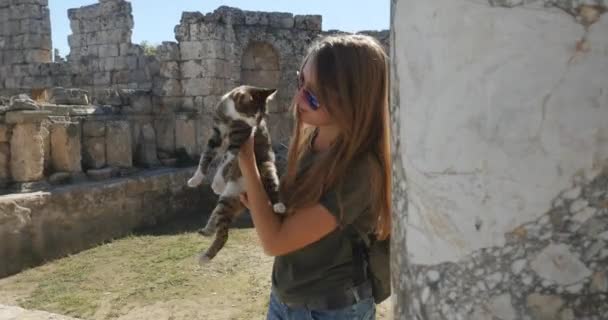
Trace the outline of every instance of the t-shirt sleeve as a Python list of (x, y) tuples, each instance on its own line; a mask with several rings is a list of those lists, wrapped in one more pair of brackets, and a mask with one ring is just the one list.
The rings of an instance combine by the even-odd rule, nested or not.
[(357, 163), (348, 170), (345, 177), (334, 186), (327, 191), (321, 198), (319, 202), (323, 206), (333, 215), (334, 215), (341, 226), (345, 226), (351, 224), (364, 213), (369, 211), (371, 204), (371, 188), (369, 182), (371, 177), (369, 167), (361, 163)]

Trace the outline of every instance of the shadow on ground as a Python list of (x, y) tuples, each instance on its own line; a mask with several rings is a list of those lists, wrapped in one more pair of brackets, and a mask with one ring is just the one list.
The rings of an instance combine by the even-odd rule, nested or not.
[[(196, 211), (184, 212), (180, 214), (176, 215), (165, 221), (158, 221), (155, 225), (137, 228), (133, 231), (133, 235), (174, 235), (195, 232), (199, 229), (205, 226), (210, 214), (217, 203), (218, 197), (212, 191), (207, 182), (200, 186), (201, 190), (201, 196), (206, 198), (204, 202), (209, 204)], [(253, 224), (248, 209), (233, 222), (232, 227), (241, 229), (246, 228), (253, 228)]]

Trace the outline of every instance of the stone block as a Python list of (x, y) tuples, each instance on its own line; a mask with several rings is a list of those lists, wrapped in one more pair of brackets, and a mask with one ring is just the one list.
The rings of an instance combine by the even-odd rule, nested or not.
[(270, 27), (277, 28), (281, 28), (290, 29), (294, 27), (295, 20), (293, 14), (289, 13), (271, 13), (269, 16), (269, 23)]
[(72, 179), (72, 175), (68, 172), (55, 172), (49, 176), (49, 183), (53, 185), (59, 185), (69, 183)]
[(109, 179), (114, 175), (115, 171), (113, 168), (104, 168), (100, 169), (91, 169), (86, 172), (87, 175), (91, 180), (98, 181)]
[(1, 143), (0, 144), (0, 183), (4, 181), (5, 182), (10, 179), (10, 169), (9, 171), (10, 165), (10, 146), (7, 142), (3, 142)]
[(182, 84), (185, 96), (199, 96), (218, 95), (224, 93), (224, 79), (218, 78), (197, 78), (193, 79), (186, 79), (182, 80)]
[(19, 94), (21, 95), (11, 97), (10, 102), (10, 106), (9, 110), (15, 111), (22, 110), (36, 110), (40, 109), (40, 107), (37, 102), (33, 100), (28, 96), (25, 94)]
[(83, 124), (83, 135), (86, 137), (105, 137), (106, 128), (105, 127), (105, 123), (104, 121), (100, 121), (86, 120)]
[(24, 110), (22, 111), (10, 111), (6, 113), (5, 118), (5, 122), (8, 124), (14, 124), (35, 123), (39, 123), (49, 118), (47, 117), (52, 114), (50, 111), (40, 110)]
[(112, 84), (125, 84), (129, 83), (129, 81), (130, 75), (132, 71), (128, 70), (119, 70), (121, 71), (116, 71), (112, 72), (111, 81)]
[(34, 49), (51, 50), (52, 48), (51, 43), (51, 39), (50, 34), (45, 34), (30, 33), (23, 35), (23, 40), (21, 48), (26, 49)]
[(10, 170), (14, 181), (19, 182), (29, 182), (43, 179), (44, 163), (44, 151), (43, 140), (41, 134), (41, 123), (21, 123), (14, 126), (10, 144)]
[(128, 121), (109, 121), (106, 125), (106, 161), (109, 166), (122, 167), (132, 167), (133, 163), (132, 156), (131, 135)]
[(47, 49), (28, 49), (23, 51), (25, 59), (25, 62), (30, 63), (49, 63), (52, 61), (51, 56), (51, 51)]
[(122, 99), (119, 93), (116, 89), (105, 89), (95, 92), (95, 98), (92, 100), (95, 104), (115, 106), (121, 106), (124, 104)]
[(152, 106), (152, 97), (149, 92), (141, 90), (135, 90), (133, 94), (130, 96), (129, 101), (130, 108), (127, 108), (129, 112), (140, 114), (151, 114), (153, 109)]
[(314, 31), (321, 31), (322, 29), (322, 16), (320, 15), (296, 15), (294, 19), (295, 19), (295, 28), (300, 29)]
[(269, 24), (269, 19), (268, 14), (264, 12), (248, 11), (244, 11), (245, 20), (245, 24), (248, 25), (260, 25), (264, 26)]
[(182, 118), (180, 117), (176, 119), (175, 137), (176, 141), (176, 149), (184, 149), (189, 156), (196, 158), (198, 154), (198, 150), (196, 140), (196, 120), (194, 119)]
[(183, 79), (210, 77), (229, 78), (230, 74), (230, 67), (229, 63), (225, 60), (221, 59), (205, 59), (201, 60), (191, 60), (181, 63), (180, 67), (181, 71), (181, 75)]
[(79, 123), (75, 122), (58, 122), (52, 124), (50, 134), (51, 150), (52, 166), (54, 171), (77, 172), (81, 172), (81, 128)]
[(155, 95), (160, 96), (164, 96), (179, 97), (184, 95), (181, 82), (175, 79), (166, 79), (163, 81), (155, 81), (153, 90)]
[(175, 151), (176, 142), (175, 139), (176, 135), (175, 128), (175, 119), (156, 119), (154, 122), (155, 131), (156, 135), (157, 148), (159, 152), (161, 151), (172, 155)]
[(106, 164), (105, 137), (104, 136), (100, 137), (83, 137), (83, 151), (82, 156), (83, 160), (83, 164), (85, 168), (91, 168), (96, 169), (104, 167)]
[(184, 98), (180, 97), (153, 97), (153, 114), (163, 114), (172, 113), (181, 108)]
[(110, 44), (106, 45), (101, 45), (98, 50), (98, 55), (100, 58), (109, 57), (115, 57), (119, 56), (119, 48), (118, 44)]
[(193, 60), (209, 58), (225, 58), (226, 55), (225, 42), (220, 40), (208, 40), (206, 41), (189, 41), (181, 42), (180, 45), (181, 60)]
[(145, 167), (152, 167), (159, 166), (160, 164), (157, 154), (156, 139), (156, 134), (154, 129), (151, 124), (144, 124), (141, 128), (140, 142), (138, 144), (136, 152), (136, 163)]
[(112, 82), (111, 72), (99, 72), (93, 74), (93, 84), (96, 86), (109, 86)]
[(55, 104), (68, 105), (89, 105), (88, 92), (84, 90), (72, 88), (68, 89), (61, 87), (56, 87), (51, 90), (50, 102)]
[(42, 139), (44, 158), (43, 164), (45, 172), (48, 172), (51, 168), (52, 161), (51, 160), (51, 147), (50, 130), (51, 122), (48, 120), (44, 120), (41, 124), (40, 130), (40, 134)]
[(176, 61), (180, 59), (180, 49), (178, 44), (174, 42), (163, 42), (157, 49), (157, 58), (161, 61)]
[(160, 71), (159, 73), (161, 77), (169, 79), (179, 79), (180, 77), (180, 67), (177, 61), (165, 61), (160, 63)]
[(9, 126), (8, 126), (4, 124), (0, 124), (0, 143), (9, 142), (10, 140), (11, 132)]

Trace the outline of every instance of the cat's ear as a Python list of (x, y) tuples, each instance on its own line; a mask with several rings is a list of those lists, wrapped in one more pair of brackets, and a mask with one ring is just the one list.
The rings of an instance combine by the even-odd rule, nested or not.
[(265, 103), (267, 98), (271, 95), (275, 93), (277, 91), (276, 89), (264, 88), (256, 88), (252, 90), (251, 89), (251, 94), (254, 100), (257, 102)]

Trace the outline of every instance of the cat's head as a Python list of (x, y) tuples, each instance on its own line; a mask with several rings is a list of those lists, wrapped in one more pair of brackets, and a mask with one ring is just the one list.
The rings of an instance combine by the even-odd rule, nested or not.
[(267, 113), (267, 99), (276, 92), (276, 89), (261, 88), (252, 86), (243, 85), (235, 88), (223, 96), (218, 106), (217, 112), (221, 112), (223, 116), (228, 118), (233, 121), (241, 120), (252, 126), (256, 126), (259, 122)]

